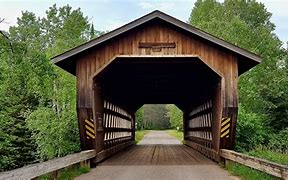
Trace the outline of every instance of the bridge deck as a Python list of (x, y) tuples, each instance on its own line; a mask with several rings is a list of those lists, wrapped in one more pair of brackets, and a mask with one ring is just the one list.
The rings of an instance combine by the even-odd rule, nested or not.
[(180, 141), (170, 136), (164, 131), (152, 131), (146, 135), (140, 144), (125, 150), (115, 155), (103, 162), (97, 165), (97, 167), (90, 172), (75, 178), (80, 180), (91, 179), (111, 180), (115, 179), (119, 180), (123, 179), (128, 180), (155, 179), (159, 180), (182, 179), (233, 179), (226, 171), (220, 168), (217, 164), (190, 148), (184, 145), (181, 145)]
[(137, 145), (122, 152), (114, 156), (100, 164), (100, 166), (105, 165), (212, 165), (216, 164), (210, 160), (199, 153), (188, 147), (184, 145)]

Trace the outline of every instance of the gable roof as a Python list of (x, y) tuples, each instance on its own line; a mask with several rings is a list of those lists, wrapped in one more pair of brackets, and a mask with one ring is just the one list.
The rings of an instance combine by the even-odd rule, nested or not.
[(193, 34), (213, 43), (218, 45), (235, 53), (245, 57), (254, 62), (252, 64), (257, 64), (261, 62), (261, 58), (257, 55), (244, 49), (234, 45), (228, 42), (218, 38), (212, 35), (190, 25), (160, 11), (157, 10), (152, 12), (121, 27), (107, 33), (101, 36), (69, 50), (52, 58), (52, 61), (57, 65), (61, 67), (65, 61), (66, 62), (69, 59), (82, 52), (102, 43), (115, 37), (126, 32), (143, 24), (156, 18), (158, 18), (175, 26)]

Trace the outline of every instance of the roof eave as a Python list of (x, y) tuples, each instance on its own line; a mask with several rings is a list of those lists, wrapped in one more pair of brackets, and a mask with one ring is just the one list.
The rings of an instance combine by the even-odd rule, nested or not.
[(232, 44), (200, 30), (192, 26), (173, 17), (156, 10), (151, 13), (146, 15), (127, 24), (114, 30), (99, 37), (81, 45), (65, 52), (52, 58), (53, 63), (57, 64), (59, 62), (66, 59), (70, 58), (75, 55), (91, 48), (108, 40), (117, 36), (134, 28), (151, 20), (155, 18), (159, 18), (166, 22), (170, 23), (180, 28), (196, 35), (211, 42), (216, 44), (229, 50), (237, 54), (239, 54), (258, 63), (262, 62), (261, 61), (261, 57), (253, 53)]

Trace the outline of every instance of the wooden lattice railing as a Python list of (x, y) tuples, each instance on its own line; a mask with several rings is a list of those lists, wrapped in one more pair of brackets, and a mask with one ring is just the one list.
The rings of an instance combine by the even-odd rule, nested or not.
[(213, 148), (212, 145), (212, 102), (213, 101), (209, 100), (207, 101), (201, 105), (195, 108), (189, 113), (188, 120), (187, 135), (186, 139), (194, 142), (208, 148)]
[(105, 130), (104, 139), (104, 149), (108, 149), (112, 147), (128, 141), (133, 139), (132, 134), (133, 123), (133, 119), (131, 115), (126, 111), (118, 106), (106, 100), (104, 102), (104, 132)]

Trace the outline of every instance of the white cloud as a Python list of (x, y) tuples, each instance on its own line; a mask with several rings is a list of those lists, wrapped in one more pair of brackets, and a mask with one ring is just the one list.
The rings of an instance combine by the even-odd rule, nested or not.
[(176, 7), (176, 3), (174, 2), (151, 2), (145, 1), (145, 2), (143, 1), (138, 4), (140, 7), (141, 8), (145, 10), (155, 10), (155, 9), (163, 11), (167, 11), (172, 10)]
[(279, 16), (288, 17), (288, 13), (287, 8), (288, 8), (288, 4), (287, 0), (260, 0), (260, 2), (265, 3), (263, 4), (267, 7), (268, 11), (273, 13), (273, 15)]
[(103, 28), (103, 30), (107, 30), (110, 31), (120, 27), (127, 23), (126, 21), (116, 20), (108, 20), (110, 21), (106, 21), (106, 23)]

